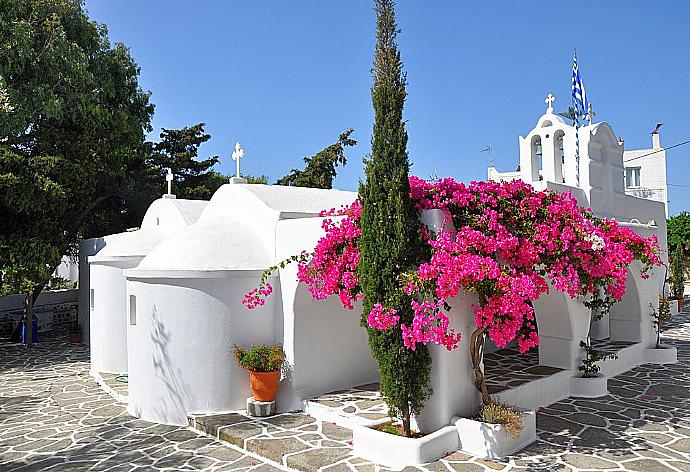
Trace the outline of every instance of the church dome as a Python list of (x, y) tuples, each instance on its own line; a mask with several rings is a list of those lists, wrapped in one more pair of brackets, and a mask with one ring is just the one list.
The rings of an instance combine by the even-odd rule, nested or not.
[(324, 189), (256, 184), (227, 184), (220, 187), (215, 193), (199, 219), (201, 220), (224, 216), (256, 219), (262, 215), (272, 220), (312, 217), (316, 216), (322, 211), (351, 204), (357, 197), (357, 192)]
[(143, 229), (139, 230), (115, 234), (108, 237), (106, 244), (96, 255), (89, 257), (89, 262), (111, 262), (136, 258), (141, 258), (145, 256), (158, 244), (165, 239), (165, 235), (162, 231), (155, 229)]
[(141, 229), (110, 235), (106, 240), (105, 246), (95, 255), (89, 258), (89, 262), (110, 262), (121, 261), (145, 257), (154, 247), (177, 231), (196, 222), (209, 201), (163, 198), (154, 201), (148, 208), (141, 225)]
[(178, 276), (183, 277), (192, 276), (201, 278), (233, 271), (262, 271), (272, 264), (272, 259), (256, 233), (249, 225), (233, 218), (215, 218), (211, 220), (200, 221), (193, 225), (183, 229), (157, 246), (142, 261), (137, 268), (128, 271), (127, 275), (139, 277), (165, 277)]

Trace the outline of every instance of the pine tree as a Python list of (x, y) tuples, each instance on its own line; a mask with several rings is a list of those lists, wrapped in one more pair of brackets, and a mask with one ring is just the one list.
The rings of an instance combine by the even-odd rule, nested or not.
[(313, 156), (302, 160), (307, 164), (304, 170), (293, 169), (290, 174), (283, 177), (276, 182), (277, 185), (331, 189), (333, 181), (336, 175), (336, 167), (339, 165), (345, 165), (347, 161), (344, 151), (344, 147), (355, 146), (358, 142), (350, 137), (354, 130), (350, 129), (340, 134), (337, 142), (328, 146)]
[[(367, 327), (366, 318), (375, 303), (379, 302), (387, 307), (396, 309), (402, 323), (410, 325), (413, 317), (409, 299), (400, 289), (399, 274), (411, 269), (418, 263), (423, 252), (418, 215), (409, 196), (409, 165), (407, 149), (407, 134), (403, 118), (403, 111), (406, 94), (406, 79), (396, 42), (397, 30), (393, 0), (375, 0), (375, 10), (377, 14), (377, 36), (373, 72), (372, 101), (375, 113), (372, 141), (372, 155), (366, 162), (366, 182), (360, 186), (359, 195), (363, 205), (361, 221), (362, 234), (359, 242), (361, 254), (359, 266), (364, 295), (362, 324)], [(404, 348), (400, 327), (379, 331), (368, 327), (369, 344), (380, 371), (381, 389), (389, 406), (391, 416), (402, 418), (404, 434), (410, 436), (410, 417), (421, 410), (430, 393), (429, 383), (431, 359), (426, 346), (420, 346), (414, 351)]]

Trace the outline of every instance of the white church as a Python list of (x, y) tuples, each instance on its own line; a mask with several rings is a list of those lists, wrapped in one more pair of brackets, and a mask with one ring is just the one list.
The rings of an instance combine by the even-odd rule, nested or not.
[[(83, 242), (82, 257), (90, 256), (81, 274), (89, 283), (81, 286), (81, 321), (90, 331), (92, 374), (117, 373), (128, 374), (128, 412), (137, 417), (161, 423), (186, 425), (190, 414), (244, 410), (249, 392), (247, 373), (236, 365), (232, 355), (233, 345), (244, 346), (260, 343), (283, 343), (289, 368), (280, 385), (277, 401), (279, 411), (303, 410), (310, 398), (336, 390), (378, 381), (378, 373), (369, 351), (365, 330), (359, 326), (359, 306), (353, 311), (343, 310), (338, 300), (314, 301), (304, 285), (297, 282), (295, 265), (278, 270), (270, 281), (275, 290), (264, 306), (249, 312), (242, 304), (243, 295), (256, 286), (262, 270), (296, 253), (312, 249), (322, 234), (320, 211), (349, 204), (358, 196), (355, 192), (247, 184), (237, 177), (215, 193), (209, 202), (182, 200), (168, 194), (151, 204), (139, 230)], [(590, 207), (596, 215), (613, 218), (645, 236), (657, 235), (662, 251), (666, 250), (666, 204), (628, 194), (626, 187), (623, 146), (607, 122), (592, 123), (579, 129), (579, 160), (576, 156), (576, 130), (554, 112), (550, 95), (546, 112), (537, 120), (535, 128), (519, 139), (520, 171), (502, 174), (490, 169), (489, 179), (521, 179), (538, 189), (572, 193), (582, 206)], [(572, 383), (583, 355), (579, 342), (588, 338), (621, 344), (617, 359), (606, 361), (601, 369), (605, 379), (649, 360), (655, 339), (649, 305), (656, 304), (663, 287), (663, 269), (642, 280), (638, 267), (630, 267), (627, 294), (602, 321), (592, 323), (591, 312), (582, 303), (554, 290), (534, 303), (541, 343), (535, 363), (553, 373), (494, 394), (498, 400), (530, 411), (578, 393)], [(464, 447), (455, 424), (475, 410), (479, 402), (466, 343), (473, 328), (472, 294), (464, 294), (452, 301), (451, 320), (464, 339), (453, 353), (431, 345), (433, 395), (416, 422), (428, 432), (452, 428), (450, 447)], [(434, 214), (424, 214), (421, 221), (434, 226)], [(491, 381), (491, 367), (487, 364), (487, 378)]]

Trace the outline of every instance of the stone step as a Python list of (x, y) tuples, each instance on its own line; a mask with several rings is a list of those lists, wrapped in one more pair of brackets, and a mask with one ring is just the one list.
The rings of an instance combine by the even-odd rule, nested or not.
[(333, 471), (342, 466), (351, 471), (345, 463), (374, 465), (362, 459), (355, 458), (352, 454), (352, 431), (330, 422), (323, 422), (303, 413), (286, 413), (267, 418), (252, 418), (241, 412), (229, 412), (220, 414), (208, 414), (190, 415), (188, 419), (190, 427), (287, 468), (307, 472), (315, 472), (333, 467)]
[(372, 383), (344, 390), (330, 392), (311, 399), (306, 403), (305, 413), (320, 421), (335, 423), (339, 426), (351, 429), (356, 425), (370, 426), (388, 417), (388, 408), (379, 391), (379, 383)]

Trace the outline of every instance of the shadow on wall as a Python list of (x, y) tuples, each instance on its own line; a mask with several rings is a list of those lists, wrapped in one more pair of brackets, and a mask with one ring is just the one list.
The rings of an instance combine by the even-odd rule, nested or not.
[(162, 395), (158, 403), (157, 411), (158, 417), (169, 419), (168, 416), (171, 411), (176, 412), (184, 412), (191, 397), (189, 387), (182, 379), (179, 368), (174, 365), (168, 351), (168, 347), (172, 336), (171, 332), (167, 330), (158, 311), (158, 307), (154, 304), (152, 316), (153, 331), (151, 335), (151, 339), (154, 347), (153, 357), (152, 361), (158, 378), (165, 387), (165, 391), (158, 392)]

